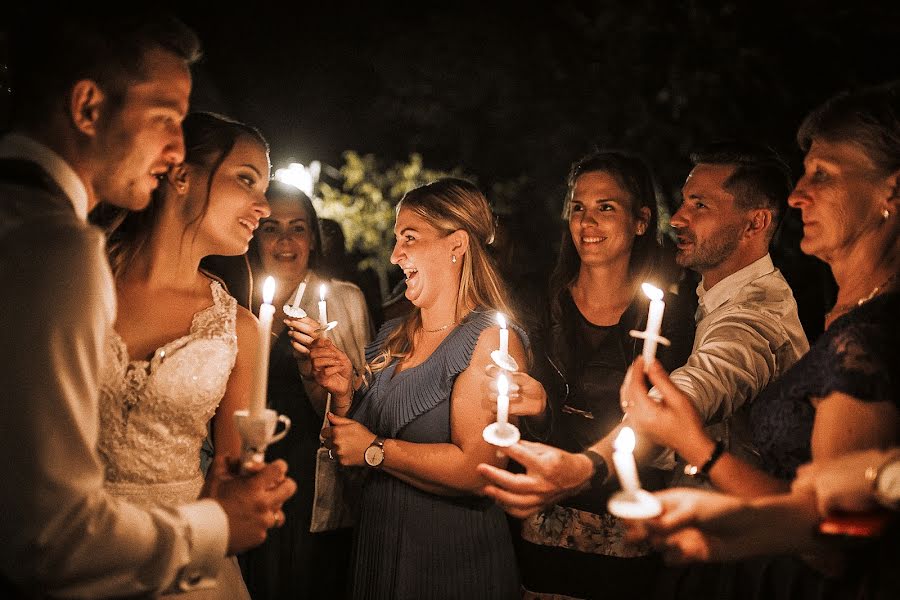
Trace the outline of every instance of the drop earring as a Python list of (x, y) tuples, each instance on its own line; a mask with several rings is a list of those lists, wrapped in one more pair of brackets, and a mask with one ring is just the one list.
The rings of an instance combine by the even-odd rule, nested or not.
[(891, 214), (889, 210), (885, 208), (882, 212), (882, 216), (884, 221), (886, 221), (890, 218)]
[(456, 262), (457, 264), (457, 258), (455, 254), (451, 256), (451, 262), (455, 264)]

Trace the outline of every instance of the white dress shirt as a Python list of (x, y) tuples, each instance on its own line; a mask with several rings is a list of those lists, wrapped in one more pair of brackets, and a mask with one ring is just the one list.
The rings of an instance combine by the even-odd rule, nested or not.
[(61, 157), (36, 141), (20, 136), (8, 136), (0, 141), (0, 157), (27, 160), (40, 166), (66, 196), (0, 179), (0, 383), (3, 387), (0, 419), (3, 453), (0, 468), (0, 573), (23, 590), (60, 596), (94, 598), (213, 586), (227, 546), (228, 520), (219, 503), (204, 499), (172, 510), (145, 510), (112, 497), (103, 489), (104, 471), (96, 449), (98, 437), (98, 373), (104, 357), (104, 339), (115, 320), (116, 304), (113, 280), (106, 258), (104, 236), (86, 222), (88, 197), (83, 182)]
[(707, 291), (702, 280), (697, 289), (699, 301), (696, 317), (697, 325), (692, 352), (685, 365), (670, 373), (671, 380), (692, 399), (711, 437), (722, 439), (732, 452), (753, 461), (753, 450), (750, 444), (746, 407), (766, 386), (779, 377), (810, 349), (800, 322), (791, 288), (767, 255), (722, 280)]

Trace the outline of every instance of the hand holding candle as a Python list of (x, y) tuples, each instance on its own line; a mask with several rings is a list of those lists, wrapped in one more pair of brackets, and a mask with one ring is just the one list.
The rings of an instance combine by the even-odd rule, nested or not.
[(654, 359), (658, 342), (666, 346), (670, 344), (669, 340), (660, 335), (661, 325), (665, 307), (662, 290), (646, 282), (641, 285), (643, 291), (650, 299), (649, 311), (646, 329), (642, 332), (634, 330), (630, 331), (631, 336), (644, 339), (643, 354), (645, 373)]

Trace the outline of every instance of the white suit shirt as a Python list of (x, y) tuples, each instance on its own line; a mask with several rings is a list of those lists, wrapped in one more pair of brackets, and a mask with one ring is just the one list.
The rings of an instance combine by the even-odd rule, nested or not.
[(723, 439), (731, 451), (753, 461), (753, 450), (750, 445), (746, 407), (766, 386), (779, 377), (810, 349), (800, 322), (791, 288), (767, 255), (725, 278), (707, 291), (702, 280), (697, 289), (699, 301), (696, 316), (697, 325), (692, 352), (685, 365), (670, 373), (671, 380), (692, 399), (712, 437)]
[(104, 470), (96, 449), (98, 434), (98, 370), (104, 358), (104, 338), (115, 321), (116, 303), (112, 276), (106, 258), (104, 236), (86, 221), (88, 197), (82, 180), (64, 160), (48, 148), (24, 136), (10, 135), (0, 140), (0, 157), (8, 169), (11, 159), (42, 177), (46, 185), (23, 184), (10, 168), (0, 179), (0, 377), (2, 458), (0, 470), (0, 574), (24, 591), (64, 597), (100, 598), (211, 586), (227, 548), (228, 519), (217, 501), (203, 500), (173, 509), (145, 510), (113, 498), (103, 489)]

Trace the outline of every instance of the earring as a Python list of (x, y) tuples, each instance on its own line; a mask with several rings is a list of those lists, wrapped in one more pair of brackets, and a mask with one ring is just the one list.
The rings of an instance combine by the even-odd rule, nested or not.
[(885, 208), (882, 212), (882, 216), (884, 221), (886, 221), (890, 218), (891, 214), (889, 210)]
[(457, 258), (455, 254), (451, 256), (451, 262), (455, 264), (457, 262)]

